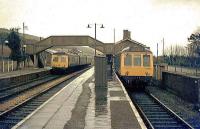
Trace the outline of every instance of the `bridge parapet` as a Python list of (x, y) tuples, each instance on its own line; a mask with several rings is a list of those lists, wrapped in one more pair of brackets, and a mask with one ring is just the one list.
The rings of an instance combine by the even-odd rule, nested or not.
[[(27, 47), (26, 52), (31, 55), (39, 53), (45, 50), (54, 46), (88, 46), (94, 48), (95, 40), (95, 39), (89, 36), (51, 36), (38, 42), (33, 44), (27, 44)], [(96, 40), (96, 46), (97, 50), (101, 51), (102, 53), (104, 50), (104, 44), (100, 41)]]
[(147, 48), (146, 46), (136, 41), (129, 39), (124, 39), (116, 43), (117, 44), (111, 43), (104, 43), (89, 36), (51, 36), (47, 38), (40, 41), (36, 43), (31, 44), (27, 44), (27, 47), (26, 52), (30, 55), (34, 55), (40, 53), (45, 50), (54, 46), (88, 46), (92, 48), (95, 48), (95, 41), (96, 43), (96, 49), (101, 52), (105, 54), (105, 55), (110, 54), (116, 54), (123, 50), (124, 48), (128, 47), (132, 48), (131, 50), (139, 51), (143, 51), (146, 47)]

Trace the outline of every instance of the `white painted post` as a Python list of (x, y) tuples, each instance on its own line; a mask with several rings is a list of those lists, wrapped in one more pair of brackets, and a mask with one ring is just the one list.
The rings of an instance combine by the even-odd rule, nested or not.
[(12, 59), (12, 72), (14, 69), (14, 63)]
[(21, 63), (19, 63), (19, 67), (21, 70)]
[(196, 67), (196, 77), (197, 75), (197, 71), (198, 71)]
[(175, 67), (175, 73), (176, 71), (176, 65)]
[(8, 73), (10, 71), (9, 66), (10, 68), (9, 62), (9, 58), (8, 61)]
[(23, 61), (22, 63), (21, 61), (21, 67), (23, 70), (24, 65)]
[(156, 80), (158, 80), (158, 64), (156, 64)]
[(4, 59), (3, 61), (3, 73), (4, 71)]

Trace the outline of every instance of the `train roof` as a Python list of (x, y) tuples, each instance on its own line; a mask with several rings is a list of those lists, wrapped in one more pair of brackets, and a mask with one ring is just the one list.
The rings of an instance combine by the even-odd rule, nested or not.
[(125, 48), (121, 51), (118, 53), (129, 52), (148, 52), (152, 53), (150, 49), (147, 47), (146, 47), (142, 50), (138, 50), (134, 48), (131, 47), (127, 47)]
[(67, 52), (62, 51), (58, 51), (52, 54), (57, 55), (77, 55), (77, 56), (79, 55)]
[(45, 51), (51, 54), (53, 54), (57, 52), (57, 51), (52, 49), (49, 49), (45, 50)]

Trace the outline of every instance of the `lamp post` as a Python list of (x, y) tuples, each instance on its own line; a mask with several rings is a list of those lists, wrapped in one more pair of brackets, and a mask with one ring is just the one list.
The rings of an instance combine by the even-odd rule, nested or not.
[[(23, 40), (22, 44), (23, 50), (23, 56), (25, 56), (25, 49), (26, 51), (25, 38), (25, 30), (28, 30), (28, 25), (27, 27), (23, 21)], [(26, 57), (25, 57), (24, 64), (24, 69), (25, 67)]]
[(4, 72), (4, 43), (7, 44), (8, 44), (8, 41), (7, 40), (3, 41), (1, 38), (0, 41), (2, 45), (2, 52), (1, 50), (2, 54), (1, 53), (2, 57), (1, 55), (2, 64), (2, 72)]
[(3, 54), (4, 54), (3, 51), (3, 42), (1, 38), (0, 37), (0, 41), (2, 45), (1, 55), (2, 67), (2, 72), (4, 72), (4, 67)]
[(24, 66), (25, 68), (26, 60), (26, 54), (25, 56), (26, 52), (26, 45), (24, 43), (23, 48), (23, 54), (25, 59), (24, 60)]
[(91, 25), (94, 25), (95, 31), (95, 58), (96, 56), (96, 29), (97, 25), (98, 25), (102, 26), (99, 28), (104, 28), (103, 24), (99, 24), (93, 23), (95, 24), (88, 24), (87, 28), (91, 28)]

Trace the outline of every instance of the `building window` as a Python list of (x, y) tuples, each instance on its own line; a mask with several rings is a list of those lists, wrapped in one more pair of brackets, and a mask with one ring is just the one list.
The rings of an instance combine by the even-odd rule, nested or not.
[(127, 66), (132, 66), (132, 55), (126, 54), (128, 55), (125, 55), (124, 61), (124, 65)]
[(150, 65), (150, 55), (144, 55), (143, 58), (143, 66), (145, 67), (149, 67)]
[(134, 66), (141, 66), (141, 56), (139, 55), (134, 55)]

